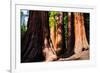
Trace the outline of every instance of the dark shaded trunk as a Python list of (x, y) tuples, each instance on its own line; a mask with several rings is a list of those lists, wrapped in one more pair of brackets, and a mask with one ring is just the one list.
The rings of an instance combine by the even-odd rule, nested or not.
[(62, 22), (61, 29), (62, 33), (61, 31), (62, 40), (60, 41), (63, 41), (59, 44), (61, 44), (61, 49), (58, 55), (60, 57), (65, 53), (66, 49), (66, 36), (65, 36), (67, 28), (64, 28), (68, 26), (66, 26), (67, 22), (65, 25), (64, 21), (64, 17), (67, 16), (67, 13), (63, 12), (62, 15)]
[(56, 20), (56, 42), (55, 46), (57, 55), (58, 57), (62, 52), (63, 54), (64, 44), (65, 46), (64, 41), (65, 41), (64, 38), (65, 40), (64, 36), (64, 32), (63, 19), (63, 12), (59, 12), (59, 14), (57, 16), (58, 20)]
[(91, 14), (87, 13), (82, 14), (84, 15), (84, 23), (86, 35), (88, 43), (90, 43), (90, 32), (89, 34), (90, 30), (90, 26), (89, 28), (90, 24), (90, 15)]
[(75, 41), (74, 30), (74, 21), (73, 17), (74, 19), (73, 13), (69, 12), (68, 13), (68, 27), (67, 32), (68, 30), (67, 37), (67, 48), (68, 56), (71, 56), (74, 52), (74, 45)]
[(29, 17), (28, 21), (27, 30), (24, 36), (21, 40), (21, 62), (33, 62), (38, 61), (42, 61), (46, 58), (43, 56), (43, 52), (42, 52), (44, 47), (44, 43), (45, 35), (48, 40), (49, 38), (50, 32), (48, 24), (48, 12), (44, 11), (46, 12), (42, 11), (31, 11), (30, 9), (29, 13)]
[[(66, 40), (65, 39), (66, 43), (64, 44), (66, 44), (65, 48), (66, 47), (66, 49), (64, 49), (64, 51), (61, 57), (65, 58), (70, 56), (74, 54), (74, 45), (75, 41), (74, 30), (74, 18), (73, 20), (74, 16), (73, 18), (73, 13), (69, 12), (68, 13), (64, 13), (64, 16), (67, 16), (67, 20), (68, 22), (67, 27)], [(64, 32), (65, 32), (65, 31), (64, 30)]]

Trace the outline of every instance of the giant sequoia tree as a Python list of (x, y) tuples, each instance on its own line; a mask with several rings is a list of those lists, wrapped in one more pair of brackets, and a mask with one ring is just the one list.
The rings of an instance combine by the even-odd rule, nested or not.
[[(48, 28), (50, 27), (46, 24), (48, 24), (48, 12), (36, 11), (31, 11), (30, 9), (29, 13), (29, 17), (27, 27), (27, 31), (26, 31), (24, 36), (23, 37), (21, 41), (21, 61), (24, 62), (28, 62), (39, 61), (43, 61), (45, 59), (43, 55), (43, 53), (42, 50), (43, 52), (44, 43), (43, 43), (45, 38), (49, 39), (48, 35), (49, 35), (50, 32)], [(44, 17), (46, 18), (43, 18)]]
[(80, 57), (81, 55), (82, 49), (88, 49), (89, 47), (89, 46), (86, 36), (85, 26), (84, 21), (84, 17), (83, 13), (79, 13), (78, 12), (74, 13), (74, 18), (75, 16), (74, 20), (75, 34), (75, 48), (74, 46), (75, 50), (74, 50), (76, 55), (78, 55), (75, 57)]
[(39, 11), (35, 11), (29, 10), (29, 16), (27, 24), (27, 29), (24, 34), (21, 35), (21, 62), (33, 62), (46, 61), (63, 60), (71, 60), (76, 59), (81, 57), (81, 55), (82, 51), (89, 48), (89, 27), (89, 18), (86, 18), (90, 16), (87, 14), (82, 13), (78, 12), (57, 12)]

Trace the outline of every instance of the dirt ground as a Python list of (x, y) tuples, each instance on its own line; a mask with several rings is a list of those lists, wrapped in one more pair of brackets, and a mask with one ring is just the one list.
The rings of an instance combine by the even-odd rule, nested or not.
[(90, 57), (89, 52), (91, 51), (87, 50), (82, 52), (82, 56), (81, 56), (80, 60), (88, 60)]
[(82, 51), (81, 56), (78, 58), (74, 58), (78, 56), (74, 55), (73, 59), (72, 57), (73, 55), (67, 58), (62, 58), (58, 60), (61, 61), (66, 61), (79, 60), (89, 60), (90, 58), (90, 53), (89, 52), (91, 51), (87, 50), (84, 51)]

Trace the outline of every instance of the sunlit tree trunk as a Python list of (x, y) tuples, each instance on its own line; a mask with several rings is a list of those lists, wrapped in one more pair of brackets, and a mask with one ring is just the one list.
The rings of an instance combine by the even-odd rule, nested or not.
[(75, 19), (74, 28), (75, 26), (75, 52), (76, 54), (80, 54), (81, 53), (83, 48), (85, 49), (89, 48), (88, 42), (87, 41), (85, 29), (84, 24), (84, 20), (83, 13), (74, 13)]
[(50, 37), (52, 42), (52, 46), (54, 49), (55, 51), (55, 39), (56, 41), (55, 36), (57, 34), (53, 33), (55, 32), (54, 30), (55, 20), (55, 19), (52, 15), (51, 19), (53, 20), (52, 23), (52, 27), (50, 29)]
[(51, 26), (50, 33), (51, 38), (54, 48), (55, 52), (59, 51), (61, 49), (62, 43), (62, 29), (63, 21), (62, 23), (63, 19), (63, 13), (61, 12), (59, 12), (58, 15), (57, 15), (54, 17), (51, 18), (55, 20), (53, 26), (52, 28)]
[(83, 26), (80, 13), (74, 13), (75, 18), (74, 19), (75, 24), (74, 22), (75, 32), (75, 45), (74, 50), (76, 54), (80, 54), (76, 57), (80, 56), (81, 52), (82, 52), (82, 47), (83, 49), (82, 44), (82, 38), (83, 32), (82, 34), (83, 29), (82, 31), (83, 27)]

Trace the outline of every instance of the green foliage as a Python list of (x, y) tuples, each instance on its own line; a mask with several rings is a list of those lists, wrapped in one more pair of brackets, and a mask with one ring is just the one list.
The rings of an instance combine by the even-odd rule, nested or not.
[(59, 14), (59, 12), (54, 11), (50, 11), (52, 12), (49, 12), (49, 24), (50, 28), (53, 27), (57, 26), (56, 25), (56, 23), (55, 16)]
[(49, 14), (50, 18), (52, 15), (53, 17), (57, 15), (58, 14), (60, 14), (58, 13), (60, 12), (53, 11), (49, 12)]
[(26, 26), (25, 25), (21, 25), (21, 32), (26, 32), (27, 30)]
[(54, 26), (55, 22), (55, 18), (52, 16), (50, 17), (49, 18), (49, 24), (50, 28)]
[(65, 25), (66, 24), (68, 23), (68, 17), (66, 16), (64, 16), (63, 20)]
[(68, 20), (68, 16), (66, 16), (68, 15), (64, 16), (63, 21), (64, 25), (64, 29), (65, 33), (64, 32), (65, 38), (66, 41), (67, 39), (67, 30)]
[[(54, 27), (54, 34), (56, 30), (56, 19), (55, 18), (59, 13), (60, 12), (52, 11), (50, 12), (49, 13), (49, 24), (50, 28), (53, 27)], [(68, 16), (67, 15), (63, 17), (63, 21), (64, 31), (65, 39), (67, 39), (67, 30), (68, 20)]]

